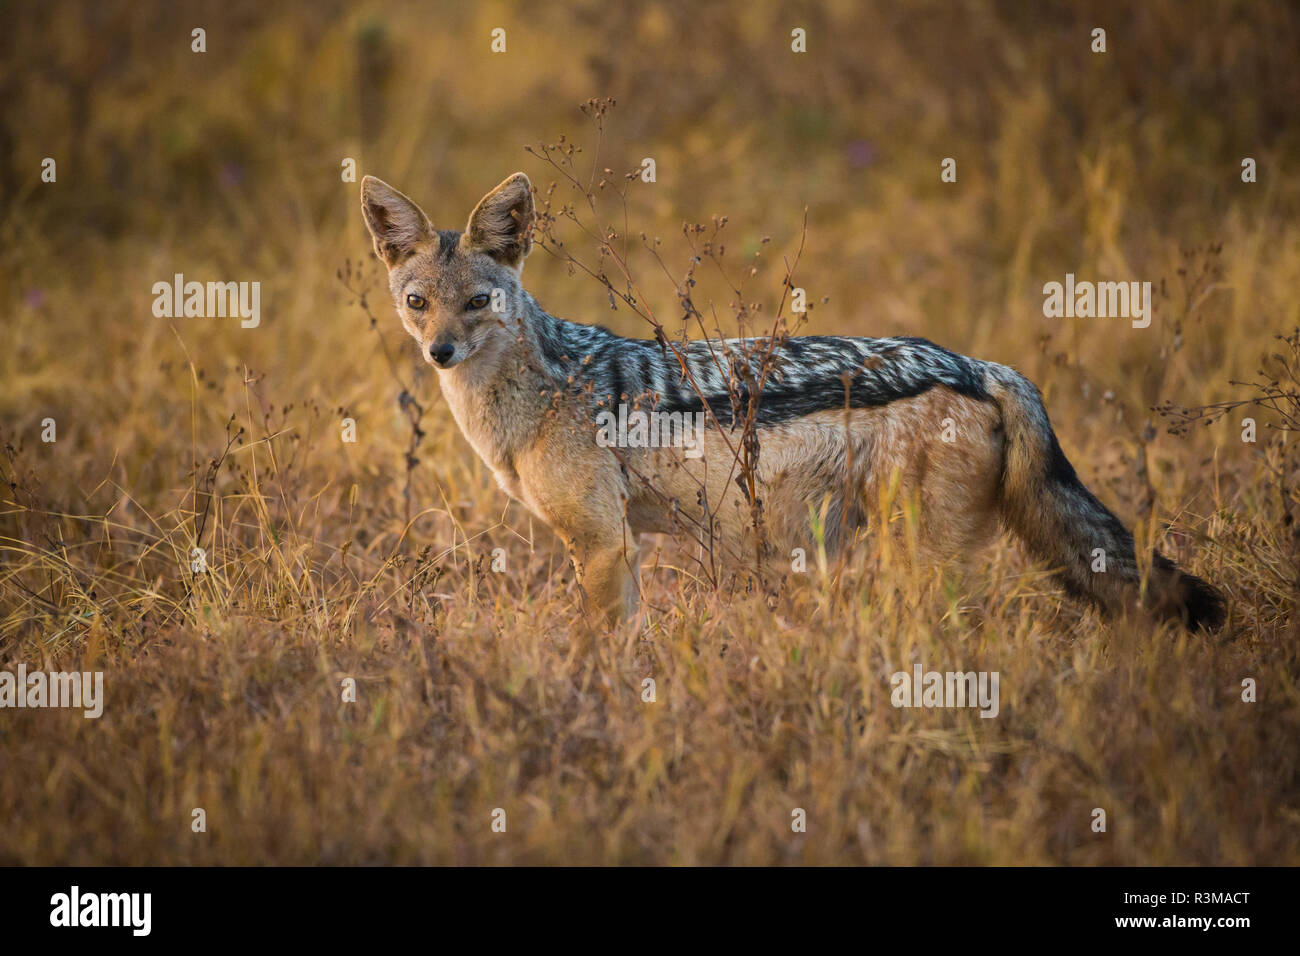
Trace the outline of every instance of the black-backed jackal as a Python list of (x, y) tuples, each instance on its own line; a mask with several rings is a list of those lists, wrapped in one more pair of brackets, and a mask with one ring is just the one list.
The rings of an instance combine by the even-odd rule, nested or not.
[[(820, 513), (828, 550), (864, 525), (890, 482), (919, 506), (918, 536), (925, 552), (939, 558), (968, 554), (1001, 524), (1015, 531), (1033, 555), (1055, 569), (1069, 593), (1113, 613), (1137, 602), (1140, 578), (1132, 534), (1081, 483), (1057, 442), (1036, 387), (1008, 366), (966, 358), (918, 338), (791, 337), (754, 349), (755, 340), (677, 343), (623, 338), (599, 327), (572, 323), (547, 314), (521, 286), (521, 269), (531, 247), (535, 210), (529, 179), (516, 172), (479, 201), (464, 232), (437, 230), (416, 203), (373, 176), (362, 182), (362, 207), (376, 252), (388, 267), (390, 290), (402, 322), (438, 373), (443, 395), (467, 440), (494, 472), (501, 487), (548, 523), (568, 546), (589, 606), (615, 619), (635, 612), (639, 591), (637, 537), (640, 532), (688, 533), (717, 553), (742, 554), (755, 530), (752, 504), (761, 499), (762, 546), (783, 556), (811, 544), (810, 515)], [(1146, 604), (1154, 613), (1199, 628), (1222, 624), (1224, 603), (1213, 587), (1156, 554), (1148, 572)], [(693, 454), (652, 442), (597, 442), (597, 419), (620, 407), (706, 422)], [(751, 462), (752, 487), (738, 481), (736, 381), (752, 381), (767, 371), (756, 401), (744, 405), (757, 456)], [(1098, 549), (1105, 555), (1105, 572), (1092, 570)]]

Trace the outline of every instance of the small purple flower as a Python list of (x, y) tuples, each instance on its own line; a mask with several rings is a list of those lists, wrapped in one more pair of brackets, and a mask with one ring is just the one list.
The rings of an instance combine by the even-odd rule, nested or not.
[(223, 164), (220, 169), (219, 176), (219, 180), (222, 186), (227, 187), (236, 187), (242, 184), (244, 176), (244, 170), (242, 164), (231, 162)]
[(852, 168), (859, 169), (869, 165), (876, 160), (876, 149), (870, 141), (860, 139), (850, 143), (846, 150), (848, 162)]
[(38, 287), (34, 287), (27, 290), (24, 297), (24, 301), (27, 306), (33, 309), (40, 309), (45, 303), (45, 295), (44, 290)]

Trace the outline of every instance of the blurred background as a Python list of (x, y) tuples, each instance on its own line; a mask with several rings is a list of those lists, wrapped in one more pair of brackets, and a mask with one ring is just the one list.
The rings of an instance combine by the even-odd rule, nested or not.
[[(1300, 320), (1300, 188), (1297, 184), (1300, 6), (1266, 2), (815, 2), (316, 3), (0, 0), (0, 430), (8, 495), (0, 522), (0, 660), (109, 667), (112, 703), (97, 727), (26, 713), (0, 726), (10, 768), (0, 792), (3, 861), (773, 861), (793, 852), (733, 801), (822, 783), (823, 827), (793, 859), (910, 862), (1244, 862), (1295, 855), (1296, 758), (1272, 749), (1297, 728), (1294, 693), (1266, 730), (1216, 710), (1160, 716), (1134, 688), (1161, 686), (1166, 700), (1213, 699), (1247, 665), (1295, 686), (1294, 455), (1259, 407), (1260, 442), (1243, 443), (1240, 416), (1174, 436), (1151, 407), (1237, 400)], [(1179, 665), (1138, 643), (1041, 650), (1038, 625), (1096, 628), (1008, 556), (958, 605), (932, 596), (867, 625), (823, 593), (772, 620), (757, 602), (724, 620), (663, 575), (648, 575), (654, 602), (678, 606), (669, 643), (649, 652), (663, 673), (714, 643), (773, 661), (770, 673), (833, 672), (831, 658), (788, 658), (791, 644), (848, 654), (829, 700), (882, 700), (874, 671), (932, 639), (988, 653), (1003, 633), (1026, 682), (1097, 673), (1095, 693), (1021, 700), (1024, 735), (991, 751), (1011, 755), (1041, 736), (1069, 757), (1013, 766), (970, 740), (1018, 732), (1014, 720), (976, 722), (925, 755), (880, 765), (821, 726), (835, 706), (788, 700), (752, 673), (706, 672), (653, 732), (591, 689), (627, 663), (611, 648), (584, 664), (546, 651), (570, 646), (575, 594), (561, 547), (502, 495), (461, 437), (391, 308), (359, 211), (359, 177), (376, 174), (417, 200), (440, 228), (460, 228), (485, 191), (519, 168), (544, 192), (558, 177), (526, 147), (579, 144), (578, 164), (623, 175), (653, 157), (657, 181), (629, 183), (626, 233), (662, 238), (661, 258), (679, 276), (692, 254), (681, 227), (725, 215), (728, 276), (702, 268), (697, 303), (713, 303), (727, 333), (731, 278), (749, 272), (744, 295), (772, 310), (808, 219), (798, 279), (816, 305), (803, 332), (924, 336), (959, 352), (1014, 365), (1041, 385), (1063, 446), (1090, 486), (1151, 541), (1228, 587), (1237, 601), (1231, 650), (1199, 645), (1204, 668)], [(596, 283), (537, 249), (524, 280), (549, 312), (637, 336), (649, 330)], [(1147, 330), (1120, 319), (1044, 319), (1042, 285), (1077, 278), (1154, 282), (1157, 314)], [(468, 823), (433, 835), (433, 820), (504, 792), (531, 793), (551, 836), (489, 852)], [(260, 281), (262, 321), (154, 317), (154, 282)], [(1100, 850), (1064, 818), (1109, 787), (1144, 799), (1127, 841)], [(1208, 740), (1276, 772), (1237, 788), (1207, 782), (1222, 752)], [(195, 850), (188, 810), (217, 793), (227, 809), (224, 834)], [(632, 259), (654, 308), (675, 316), (674, 285), (639, 251)], [(365, 717), (338, 710), (337, 677), (369, 673)], [(1204, 745), (1155, 753), (1141, 726), (1170, 742), (1191, 725)], [(893, 822), (864, 836), (853, 807), (867, 798)], [(1106, 727), (1124, 753), (1092, 754), (1079, 741)], [(745, 724), (748, 704), (713, 712), (713, 703), (761, 698), (776, 710)], [(980, 821), (942, 809), (956, 779)], [(599, 129), (579, 107), (594, 96), (616, 100)], [(507, 548), (512, 574), (483, 575), (483, 556)], [(361, 768), (368, 783), (334, 794), (328, 781)], [(197, 542), (212, 568), (200, 581), (185, 572)], [(612, 781), (583, 762), (640, 769)], [(622, 207), (607, 205), (594, 219), (624, 228)], [(343, 416), (357, 421), (357, 443), (338, 441)], [(691, 824), (649, 806), (694, 807)], [(573, 250), (594, 259), (594, 245), (570, 229)], [(778, 741), (783, 720), (808, 752)], [(793, 29), (806, 31), (806, 54), (791, 51)]]
[[(1271, 274), (1259, 259), (1294, 252), (1295, 192), (1284, 163), (1296, 144), (1298, 11), (1289, 3), (1108, 3), (722, 4), (267, 4), (237, 3), (4, 3), (0, 192), (4, 202), (5, 312), (16, 331), (4, 361), (6, 412), (34, 394), (79, 412), (129, 403), (130, 378), (176, 347), (167, 323), (150, 321), (151, 283), (177, 273), (261, 281), (267, 327), (252, 335), (215, 322), (184, 322), (177, 331), (207, 365), (244, 363), (291, 377), (317, 378), (355, 338), (356, 323), (339, 318), (335, 271), (344, 258), (368, 256), (354, 186), (339, 176), (344, 157), (413, 195), (443, 228), (460, 228), (477, 197), (518, 167), (545, 185), (548, 171), (522, 149), (563, 135), (593, 147), (577, 104), (594, 95), (617, 99), (598, 159), (621, 174), (653, 156), (658, 182), (633, 192), (634, 227), (672, 238), (683, 223), (728, 214), (733, 255), (751, 254), (770, 235), (773, 258), (792, 249), (806, 205), (810, 227), (804, 284), (834, 304), (817, 315), (813, 331), (925, 334), (956, 349), (1023, 365), (1036, 335), (1065, 336), (1112, 386), (1156, 357), (1159, 336), (1098, 323), (1052, 323), (1037, 316), (1043, 282), (1064, 277), (1174, 279), (1180, 249), (1250, 235), (1249, 255), (1230, 247), (1229, 322), (1198, 337), (1195, 347), (1213, 355), (1266, 307), (1283, 327), (1291, 317), (1275, 298), (1296, 276)], [(562, 281), (554, 264), (532, 259), (529, 283), (552, 311), (638, 333), (633, 317), (610, 316), (598, 289)], [(102, 377), (112, 367), (109, 388), (70, 392), (66, 383)], [(1260, 164), (1259, 182), (1246, 188), (1239, 177), (1243, 156)], [(339, 384), (330, 401), (366, 394), (358, 379)], [(939, 162), (957, 159), (958, 183), (940, 183)], [(808, 53), (791, 53), (793, 27), (807, 30)], [(1107, 29), (1107, 54), (1090, 52), (1094, 27)], [(43, 157), (57, 160), (57, 184), (40, 181)], [(490, 52), (494, 28), (506, 30), (506, 53)], [(206, 53), (191, 52), (193, 28), (206, 30)], [(92, 290), (110, 275), (113, 295)]]

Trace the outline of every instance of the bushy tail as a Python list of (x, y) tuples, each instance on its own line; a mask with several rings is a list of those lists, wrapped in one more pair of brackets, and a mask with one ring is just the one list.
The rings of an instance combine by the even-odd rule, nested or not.
[[(1033, 555), (1057, 570), (1068, 593), (1115, 614), (1138, 598), (1139, 575), (1132, 533), (1083, 485), (1059, 446), (1036, 387), (1012, 369), (990, 363), (985, 367), (986, 386), (1000, 407), (1005, 432), (1001, 506), (1003, 521), (1023, 540)], [(1188, 628), (1214, 630), (1222, 625), (1225, 615), (1224, 600), (1217, 590), (1204, 580), (1179, 570), (1174, 563), (1156, 552), (1149, 576), (1146, 606), (1161, 618), (1178, 619)]]

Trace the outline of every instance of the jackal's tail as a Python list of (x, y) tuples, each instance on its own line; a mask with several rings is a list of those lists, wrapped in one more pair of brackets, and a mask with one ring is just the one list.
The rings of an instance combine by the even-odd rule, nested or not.
[[(1137, 600), (1139, 576), (1132, 533), (1083, 485), (1061, 449), (1049, 421), (1037, 387), (1010, 368), (989, 363), (986, 367), (986, 386), (1000, 407), (1005, 432), (1001, 503), (1002, 520), (1023, 540), (1033, 555), (1056, 569), (1068, 592), (1113, 613)], [(1170, 560), (1155, 552), (1149, 574), (1146, 605), (1160, 617), (1181, 620), (1188, 628), (1213, 630), (1221, 627), (1226, 613), (1221, 594), (1205, 580), (1179, 570)]]

